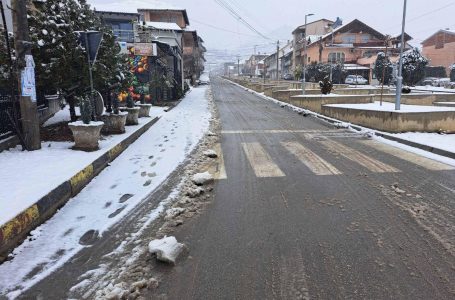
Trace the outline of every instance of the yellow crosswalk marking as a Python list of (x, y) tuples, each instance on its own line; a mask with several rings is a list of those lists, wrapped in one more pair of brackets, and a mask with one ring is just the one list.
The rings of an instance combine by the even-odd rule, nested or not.
[(251, 143), (242, 143), (242, 146), (249, 162), (255, 173), (257, 177), (282, 177), (286, 176), (281, 170), (273, 161), (269, 155), (261, 145), (256, 142)]
[(314, 173), (317, 175), (338, 175), (342, 173), (332, 165), (317, 155), (313, 152), (297, 142), (282, 142), (281, 144), (290, 152), (294, 155)]
[(407, 161), (423, 167), (429, 170), (439, 171), (448, 170), (454, 170), (455, 167), (436, 161), (402, 149), (398, 148), (382, 143), (375, 141), (369, 140), (367, 141), (362, 141), (362, 143), (372, 148), (391, 155)]
[(377, 173), (389, 173), (400, 172), (399, 170), (391, 166), (381, 162), (366, 155), (356, 150), (339, 143), (332, 140), (325, 140), (320, 142), (324, 147), (331, 151), (335, 152), (344, 157), (348, 159), (361, 165), (371, 171)]

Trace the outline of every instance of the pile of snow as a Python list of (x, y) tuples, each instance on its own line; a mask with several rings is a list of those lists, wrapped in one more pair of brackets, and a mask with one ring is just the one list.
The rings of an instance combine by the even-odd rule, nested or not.
[(428, 106), (412, 105), (408, 105), (402, 104), (399, 111), (395, 111), (395, 103), (383, 102), (381, 107), (379, 100), (373, 103), (359, 104), (329, 104), (324, 106), (334, 107), (354, 109), (363, 110), (379, 111), (394, 112), (404, 113), (421, 112), (428, 112), (449, 111), (455, 111), (455, 107), (444, 107)]
[(150, 254), (156, 254), (158, 260), (164, 262), (169, 263), (175, 265), (176, 260), (177, 260), (181, 253), (185, 250), (186, 246), (182, 243), (178, 243), (174, 236), (169, 237), (165, 236), (164, 238), (151, 241), (148, 246)]
[(214, 177), (208, 172), (203, 172), (205, 173), (198, 173), (194, 175), (193, 174), (192, 181), (193, 183), (200, 186), (203, 185), (211, 183), (214, 181)]

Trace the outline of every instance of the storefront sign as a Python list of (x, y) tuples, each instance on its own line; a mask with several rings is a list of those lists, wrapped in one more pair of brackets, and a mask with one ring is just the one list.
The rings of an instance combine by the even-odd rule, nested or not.
[(153, 43), (135, 43), (134, 46), (134, 53), (135, 55), (146, 56), (157, 56), (157, 45)]

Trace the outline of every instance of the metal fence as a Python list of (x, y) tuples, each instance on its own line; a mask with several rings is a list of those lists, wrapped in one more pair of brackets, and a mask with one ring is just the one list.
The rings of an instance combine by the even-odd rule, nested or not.
[(18, 101), (14, 102), (10, 95), (0, 94), (0, 140), (11, 136), (14, 131), (13, 123), (18, 119), (18, 116), (14, 114), (14, 109), (13, 105), (16, 105), (16, 112), (19, 112), (19, 107), (17, 106), (17, 102)]

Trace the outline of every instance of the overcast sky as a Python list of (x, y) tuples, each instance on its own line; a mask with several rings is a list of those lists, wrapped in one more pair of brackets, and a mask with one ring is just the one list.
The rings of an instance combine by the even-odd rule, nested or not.
[[(244, 52), (248, 48), (252, 50), (255, 45), (270, 44), (278, 39), (284, 40), (291, 39), (291, 33), (292, 29), (304, 23), (304, 14), (315, 13), (308, 21), (312, 21), (322, 18), (335, 20), (338, 16), (346, 23), (357, 18), (384, 34), (398, 34), (401, 30), (401, 23), (403, 8), (403, 0), (287, 0), (276, 0), (272, 1), (264, 0), (222, 0), (228, 3), (243, 18), (262, 34), (270, 36), (271, 40), (267, 40), (259, 37), (235, 19), (216, 2), (221, 0), (170, 0), (162, 1), (148, 0), (87, 0), (91, 5), (99, 10), (135, 12), (137, 8), (152, 8), (158, 5), (168, 4), (177, 7), (187, 9), (191, 25), (204, 39), (209, 50), (222, 49), (227, 49), (229, 53)], [(443, 0), (408, 0), (406, 31), (414, 38), (414, 45), (420, 45), (420, 42), (438, 30), (448, 28), (455, 29), (455, 1)]]

